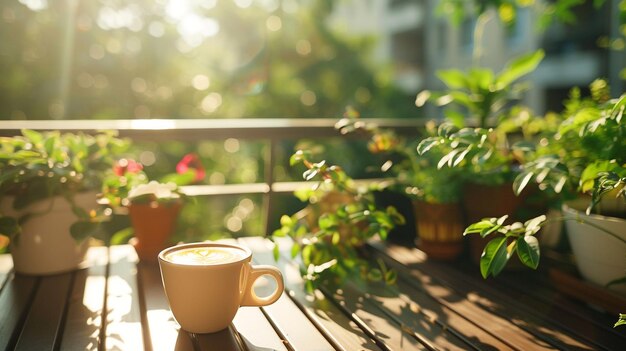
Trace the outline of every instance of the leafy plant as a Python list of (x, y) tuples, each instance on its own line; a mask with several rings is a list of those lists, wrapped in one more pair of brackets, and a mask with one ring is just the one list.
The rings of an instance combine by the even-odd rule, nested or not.
[(474, 67), (465, 72), (456, 69), (446, 70), (441, 70), (436, 73), (440, 80), (447, 86), (448, 90), (441, 92), (433, 92), (426, 90), (419, 93), (416, 99), (416, 105), (420, 107), (430, 100), (438, 106), (446, 106), (451, 104), (466, 110), (462, 111), (451, 108), (444, 110), (445, 117), (458, 127), (463, 127), (468, 123), (464, 122), (469, 119), (479, 127), (484, 128), (497, 123), (507, 117), (507, 112), (510, 107), (510, 102), (519, 98), (526, 87), (516, 81), (535, 70), (545, 55), (541, 49), (510, 61), (502, 71), (496, 74), (490, 69)]
[(597, 80), (590, 84), (591, 96), (583, 99), (578, 89), (571, 90), (570, 99), (566, 101), (565, 118), (559, 126), (553, 138), (548, 139), (537, 147), (529, 149), (540, 157), (523, 165), (522, 170), (516, 178), (514, 189), (519, 194), (532, 180), (543, 190), (550, 190), (557, 194), (563, 193), (565, 200), (581, 193), (591, 194), (592, 200), (587, 210), (589, 214), (599, 203), (603, 195), (615, 190), (618, 196), (624, 196), (624, 188), (626, 173), (626, 126), (623, 116), (626, 105), (626, 94), (618, 99), (608, 99), (608, 86), (604, 80)]
[[(348, 111), (344, 114), (344, 118), (337, 122), (336, 127), (342, 134), (357, 133), (367, 133), (370, 137), (368, 144), (368, 149), (372, 154), (384, 154), (387, 158), (380, 168), (385, 172), (393, 172), (398, 185), (402, 187), (402, 191), (408, 195), (429, 203), (451, 203), (458, 202), (461, 194), (460, 190), (463, 180), (460, 169), (454, 168), (438, 169), (437, 164), (442, 155), (443, 149), (426, 154), (418, 154), (417, 144), (421, 141), (422, 137), (410, 142), (398, 136), (391, 130), (383, 129), (373, 124), (365, 124), (359, 120), (359, 113), (348, 107)], [(428, 122), (424, 131), (426, 138), (434, 136), (436, 132), (435, 121)]]
[[(358, 188), (354, 182), (338, 165), (327, 165), (325, 161), (311, 162), (309, 152), (298, 150), (290, 159), (290, 165), (303, 164), (307, 168), (302, 177), (308, 181), (316, 181), (314, 188), (298, 192), (297, 196), (308, 203), (305, 209), (291, 216), (285, 215), (280, 218), (281, 227), (273, 233), (271, 239), (290, 237), (293, 241), (291, 252), (292, 258), (300, 257), (302, 263), (301, 272), (309, 289), (321, 283), (339, 284), (347, 278), (358, 276), (371, 281), (383, 281), (391, 285), (396, 279), (396, 273), (380, 262), (378, 267), (373, 267), (359, 255), (359, 248), (369, 239), (377, 235), (383, 240), (395, 225), (404, 223), (404, 219), (393, 206), (382, 210), (376, 207), (370, 188)], [(274, 249), (274, 255), (278, 260), (279, 248), (277, 244)]]
[(103, 184), (101, 196), (101, 202), (107, 214), (112, 243), (126, 243), (133, 233), (128, 215), (128, 206), (135, 204), (149, 204), (153, 206), (163, 205), (168, 206), (188, 200), (180, 186), (182, 186), (203, 181), (206, 173), (202, 164), (196, 154), (191, 153), (184, 156), (178, 163), (176, 167), (176, 172), (165, 175), (159, 180), (150, 180), (143, 170), (143, 165), (132, 159), (123, 158), (118, 160), (108, 172)]
[(485, 238), (492, 234), (496, 233), (503, 234), (491, 240), (486, 245), (480, 260), (480, 270), (484, 279), (491, 275), (496, 276), (501, 272), (510, 258), (516, 253), (522, 263), (530, 268), (534, 269), (538, 268), (540, 255), (539, 243), (535, 235), (539, 230), (547, 218), (543, 215), (532, 219), (524, 223), (518, 222), (508, 225), (503, 225), (508, 217), (507, 215), (498, 218), (491, 218), (480, 221), (471, 225), (464, 231), (463, 235), (473, 234), (475, 233)]
[[(614, 100), (608, 99), (608, 87), (604, 81), (594, 81), (591, 86), (591, 97), (582, 100), (578, 90), (572, 90), (572, 96), (566, 103), (565, 117), (549, 142), (548, 138), (536, 148), (531, 151), (542, 156), (522, 165), (522, 170), (516, 178), (514, 184), (514, 189), (518, 194), (532, 181), (538, 184), (539, 189), (561, 194), (564, 200), (571, 198), (575, 193), (592, 195), (587, 211), (587, 215), (597, 206), (605, 195), (611, 194), (626, 201), (626, 129), (623, 118), (626, 107), (626, 95)], [(526, 248), (520, 239), (533, 235), (546, 221), (545, 216), (540, 216), (523, 223), (516, 223), (506, 226), (502, 225), (505, 217), (485, 219), (470, 225), (463, 234), (479, 233), (483, 238), (494, 233), (501, 235), (487, 243), (481, 258), (481, 273), (485, 279), (490, 275), (496, 275), (502, 270), (514, 249), (523, 250), (520, 261), (533, 269), (537, 268), (540, 252), (534, 238), (532, 246)], [(602, 228), (597, 228), (622, 241), (618, 236)], [(564, 217), (554, 220), (568, 220)], [(575, 220), (584, 221), (583, 217)]]
[[(12, 197), (12, 207), (16, 210), (21, 210), (38, 201), (58, 196), (67, 200), (78, 220), (71, 228), (71, 235), (79, 241), (87, 236), (103, 234), (96, 229), (105, 218), (97, 213), (88, 213), (74, 203), (74, 195), (89, 190), (100, 190), (104, 176), (116, 157), (127, 149), (129, 145), (128, 141), (117, 138), (115, 132), (101, 132), (91, 135), (80, 133), (40, 132), (24, 129), (21, 135), (0, 138), (0, 197)], [(21, 224), (33, 217), (41, 214), (29, 213), (17, 218), (0, 213), (0, 234), (4, 234), (14, 240), (18, 240)]]

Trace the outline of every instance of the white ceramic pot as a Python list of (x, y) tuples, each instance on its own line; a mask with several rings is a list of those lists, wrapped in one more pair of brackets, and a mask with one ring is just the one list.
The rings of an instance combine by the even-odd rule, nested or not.
[[(571, 245), (579, 271), (585, 280), (604, 286), (611, 281), (626, 276), (626, 243), (595, 227), (601, 227), (617, 235), (626, 241), (626, 220), (618, 218), (601, 216), (593, 214), (589, 215), (564, 205), (562, 209), (566, 218), (576, 218), (565, 221), (569, 241)], [(613, 285), (608, 289), (626, 295), (626, 285), (622, 284)]]
[[(78, 219), (72, 211), (70, 204), (62, 197), (58, 196), (53, 198), (39, 201), (18, 212), (12, 209), (13, 198), (3, 198), (0, 202), (0, 210), (3, 214), (18, 217), (26, 213), (44, 213), (32, 217), (22, 224), (22, 231), (17, 240), (13, 240), (10, 244), (10, 251), (13, 259), (15, 271), (22, 274), (35, 275), (49, 275), (69, 271), (83, 267), (89, 243), (87, 239), (79, 243), (74, 240), (70, 233), (70, 227)], [(96, 192), (88, 192), (79, 194), (75, 198), (75, 204), (88, 211), (96, 207)]]

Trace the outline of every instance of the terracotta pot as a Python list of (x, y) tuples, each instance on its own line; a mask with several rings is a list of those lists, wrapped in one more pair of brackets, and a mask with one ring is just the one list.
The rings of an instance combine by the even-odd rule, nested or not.
[(438, 204), (419, 201), (414, 201), (414, 207), (418, 237), (416, 242), (418, 247), (426, 253), (430, 259), (431, 258), (442, 260), (454, 260), (460, 255), (463, 249), (463, 237), (464, 223), (463, 216), (460, 204), (456, 203)]
[[(34, 275), (47, 275), (65, 272), (81, 268), (86, 264), (85, 257), (89, 244), (89, 239), (78, 242), (70, 235), (70, 226), (78, 220), (70, 205), (61, 195), (31, 204), (23, 210), (17, 211), (12, 209), (13, 197), (4, 197), (0, 203), (0, 212), (10, 216), (19, 217), (28, 213), (37, 213), (41, 215), (34, 215), (21, 225), (22, 231), (17, 240), (10, 242), (10, 250), (13, 260), (15, 271), (21, 274)], [(74, 197), (75, 204), (88, 212), (97, 207), (95, 192), (80, 193)]]
[(155, 202), (148, 204), (131, 204), (129, 207), (129, 214), (135, 237), (132, 243), (140, 259), (147, 262), (157, 262), (159, 252), (167, 247), (171, 246), (170, 238), (175, 229), (178, 216), (182, 207), (182, 202), (177, 202), (165, 205), (159, 205)]

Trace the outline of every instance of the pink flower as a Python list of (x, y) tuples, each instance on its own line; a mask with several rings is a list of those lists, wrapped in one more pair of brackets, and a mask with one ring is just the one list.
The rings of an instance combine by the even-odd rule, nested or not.
[(140, 172), (144, 168), (141, 164), (131, 159), (119, 159), (113, 167), (114, 174), (118, 176), (123, 176), (127, 173), (135, 174)]
[(176, 167), (176, 171), (178, 174), (182, 174), (186, 173), (191, 170), (195, 172), (194, 182), (198, 182), (202, 181), (205, 177), (206, 173), (198, 156), (194, 153), (189, 153), (184, 156), (178, 163)]

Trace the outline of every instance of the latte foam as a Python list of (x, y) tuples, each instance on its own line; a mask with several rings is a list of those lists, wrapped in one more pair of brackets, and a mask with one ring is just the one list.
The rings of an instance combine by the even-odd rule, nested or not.
[(197, 265), (211, 265), (235, 262), (245, 258), (246, 252), (237, 248), (229, 247), (193, 247), (173, 251), (166, 254), (164, 257), (167, 261), (178, 264)]

